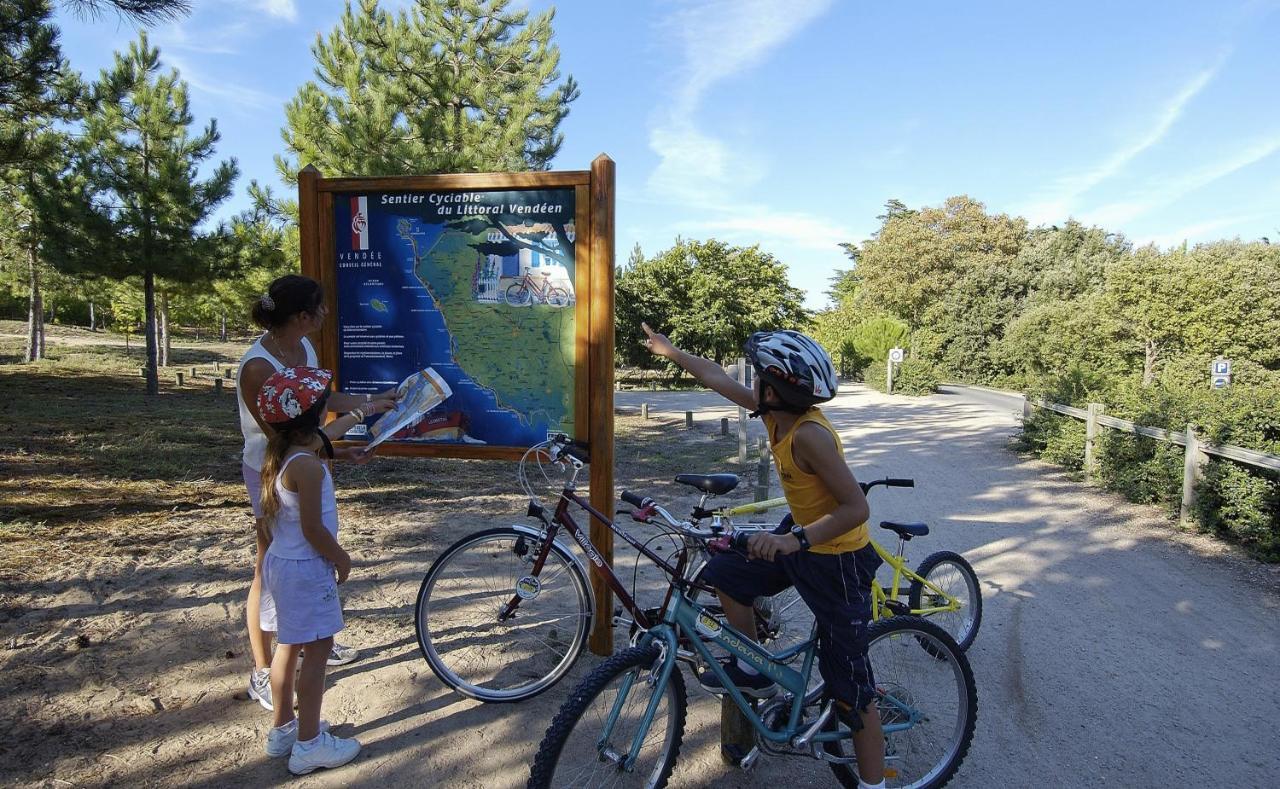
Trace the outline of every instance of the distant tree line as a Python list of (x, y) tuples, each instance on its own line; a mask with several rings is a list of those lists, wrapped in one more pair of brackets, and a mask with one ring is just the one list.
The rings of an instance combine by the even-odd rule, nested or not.
[[(1192, 421), (1212, 440), (1280, 454), (1280, 281), (1280, 248), (1267, 241), (1222, 241), (1165, 249), (1133, 245), (1120, 234), (1070, 221), (1050, 227), (1029, 227), (1025, 219), (988, 212), (982, 204), (962, 195), (935, 207), (910, 208), (895, 200), (887, 204), (879, 229), (863, 243), (844, 245), (852, 265), (833, 279), (833, 307), (816, 316), (816, 333), (828, 346), (855, 348), (866, 357), (869, 374), (882, 378), (887, 349), (866, 339), (895, 329), (909, 354), (901, 370), (911, 376), (1009, 387), (1077, 405), (1101, 401), (1112, 415), (1178, 431)], [(1212, 462), (1199, 521), (1207, 528), (1239, 540), (1259, 554), (1280, 559), (1280, 479), (1226, 461)], [(1100, 477), (1135, 500), (1162, 503), (1174, 510), (1182, 473), (1181, 449), (1147, 439), (1107, 431), (1102, 442)], [(1044, 413), (1030, 423), (1023, 442), (1057, 462), (1079, 468), (1083, 454), (1083, 425)], [(1223, 391), (1211, 391), (1210, 363), (1219, 355), (1233, 360), (1233, 385)]]
[[(223, 335), (244, 328), (248, 305), (272, 278), (299, 266), (296, 202), (255, 183), (247, 185), (248, 210), (216, 222), (216, 210), (232, 195), (239, 172), (234, 159), (217, 160), (218, 124), (194, 127), (187, 85), (142, 33), (95, 81), (81, 78), (62, 54), (49, 0), (0, 0), (0, 193), (13, 207), (15, 220), (0, 229), (0, 317), (27, 317), (26, 360), (44, 357), (44, 321), (56, 319), (143, 333), (146, 337), (148, 391), (158, 391), (158, 367), (167, 364), (170, 330), (175, 323), (200, 326)], [(392, 14), (371, 0), (348, 3), (334, 31), (313, 43), (317, 78), (302, 85), (286, 107), (285, 145), (276, 162), (285, 183), (295, 183), (297, 170), (312, 163), (326, 176), (546, 169), (564, 141), (559, 126), (579, 92), (572, 77), (561, 77), (550, 11), (534, 15), (505, 0), (420, 0)], [(73, 10), (91, 18), (113, 11), (142, 24), (184, 16), (191, 5), (184, 0), (62, 0)]]

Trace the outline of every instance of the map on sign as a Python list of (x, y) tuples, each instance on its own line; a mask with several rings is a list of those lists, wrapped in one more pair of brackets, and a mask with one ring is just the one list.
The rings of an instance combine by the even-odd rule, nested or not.
[(403, 419), (358, 426), (347, 437), (400, 442), (444, 442), (524, 447), (544, 439), (549, 430), (574, 434), (575, 366), (575, 210), (573, 189), (544, 190), (375, 192), (334, 195), (339, 376), (341, 389), (353, 393), (378, 392), (416, 380), (424, 402), (398, 411)]

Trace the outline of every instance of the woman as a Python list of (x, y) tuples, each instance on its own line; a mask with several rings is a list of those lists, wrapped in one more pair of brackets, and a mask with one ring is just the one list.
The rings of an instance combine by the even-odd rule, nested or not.
[[(286, 368), (319, 366), (315, 349), (306, 336), (320, 329), (326, 312), (321, 286), (314, 280), (300, 275), (286, 275), (275, 280), (251, 309), (254, 322), (267, 331), (249, 348), (240, 361), (237, 379), (239, 416), (244, 443), (242, 471), (256, 521), (257, 550), (254, 575), (247, 602), (247, 627), (255, 666), (250, 676), (248, 694), (268, 710), (272, 710), (270, 667), (272, 652), (271, 634), (261, 628), (262, 612), (266, 610), (271, 622), (274, 605), (269, 595), (262, 595), (262, 562), (269, 541), (261, 505), (261, 472), (270, 433), (256, 409), (256, 398), (264, 383), (270, 376)], [(329, 398), (329, 408), (339, 414), (359, 409), (366, 415), (383, 413), (394, 406), (395, 389), (375, 394), (351, 395), (335, 391)], [(328, 661), (329, 665), (341, 665), (355, 661), (358, 651), (334, 641)], [(358, 463), (368, 462), (371, 455), (358, 448), (337, 450), (334, 457)]]

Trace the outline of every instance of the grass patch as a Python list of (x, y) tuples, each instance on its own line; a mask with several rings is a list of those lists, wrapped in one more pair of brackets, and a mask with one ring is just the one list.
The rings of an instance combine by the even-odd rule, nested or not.
[[(0, 576), (29, 578), (87, 555), (138, 556), (184, 536), (191, 520), (173, 515), (198, 510), (209, 532), (245, 533), (251, 518), (240, 472), (241, 439), (233, 388), (225, 381), (222, 395), (214, 395), (211, 362), (233, 363), (244, 346), (184, 342), (173, 349), (180, 366), (161, 373), (162, 394), (148, 398), (138, 371), (142, 350), (115, 344), (117, 338), (82, 331), (49, 336), (49, 358), (39, 363), (0, 365), (0, 481)], [(438, 520), (442, 513), (492, 514), (495, 520), (519, 520), (525, 506), (512, 462), (379, 458), (364, 467), (337, 466), (336, 479), (344, 522), (375, 531), (381, 518)], [(686, 431), (678, 420), (648, 419), (616, 415), (616, 490), (631, 488), (668, 501), (688, 495), (689, 489), (670, 481), (677, 472), (735, 471), (736, 438), (719, 436), (718, 427), (710, 424)], [(177, 388), (172, 372), (200, 364), (202, 375)], [(21, 345), (21, 338), (0, 335), (0, 356)], [(738, 494), (746, 496), (751, 479), (745, 479)]]

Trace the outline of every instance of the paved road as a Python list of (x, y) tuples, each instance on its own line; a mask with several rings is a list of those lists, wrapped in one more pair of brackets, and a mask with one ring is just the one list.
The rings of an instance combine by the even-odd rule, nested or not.
[[(845, 441), (849, 463), (858, 477), (909, 476), (918, 480), (915, 491), (876, 491), (872, 497), (873, 519), (914, 518), (929, 521), (934, 533), (912, 544), (909, 555), (914, 562), (943, 547), (966, 554), (982, 579), (985, 607), (981, 633), (969, 653), (980, 686), (979, 728), (973, 747), (953, 787), (1090, 786), (1159, 787), (1208, 783), (1236, 787), (1272, 787), (1280, 781), (1280, 574), (1200, 538), (1176, 535), (1164, 514), (1083, 485), (1049, 466), (1014, 454), (1005, 445), (1016, 430), (1021, 401), (982, 390), (952, 388), (929, 398), (888, 397), (853, 386), (825, 409)], [(622, 393), (620, 407), (646, 399), (674, 412), (714, 403), (713, 394)], [(712, 785), (771, 786), (788, 777), (789, 762), (764, 764), (753, 776), (723, 776)]]

